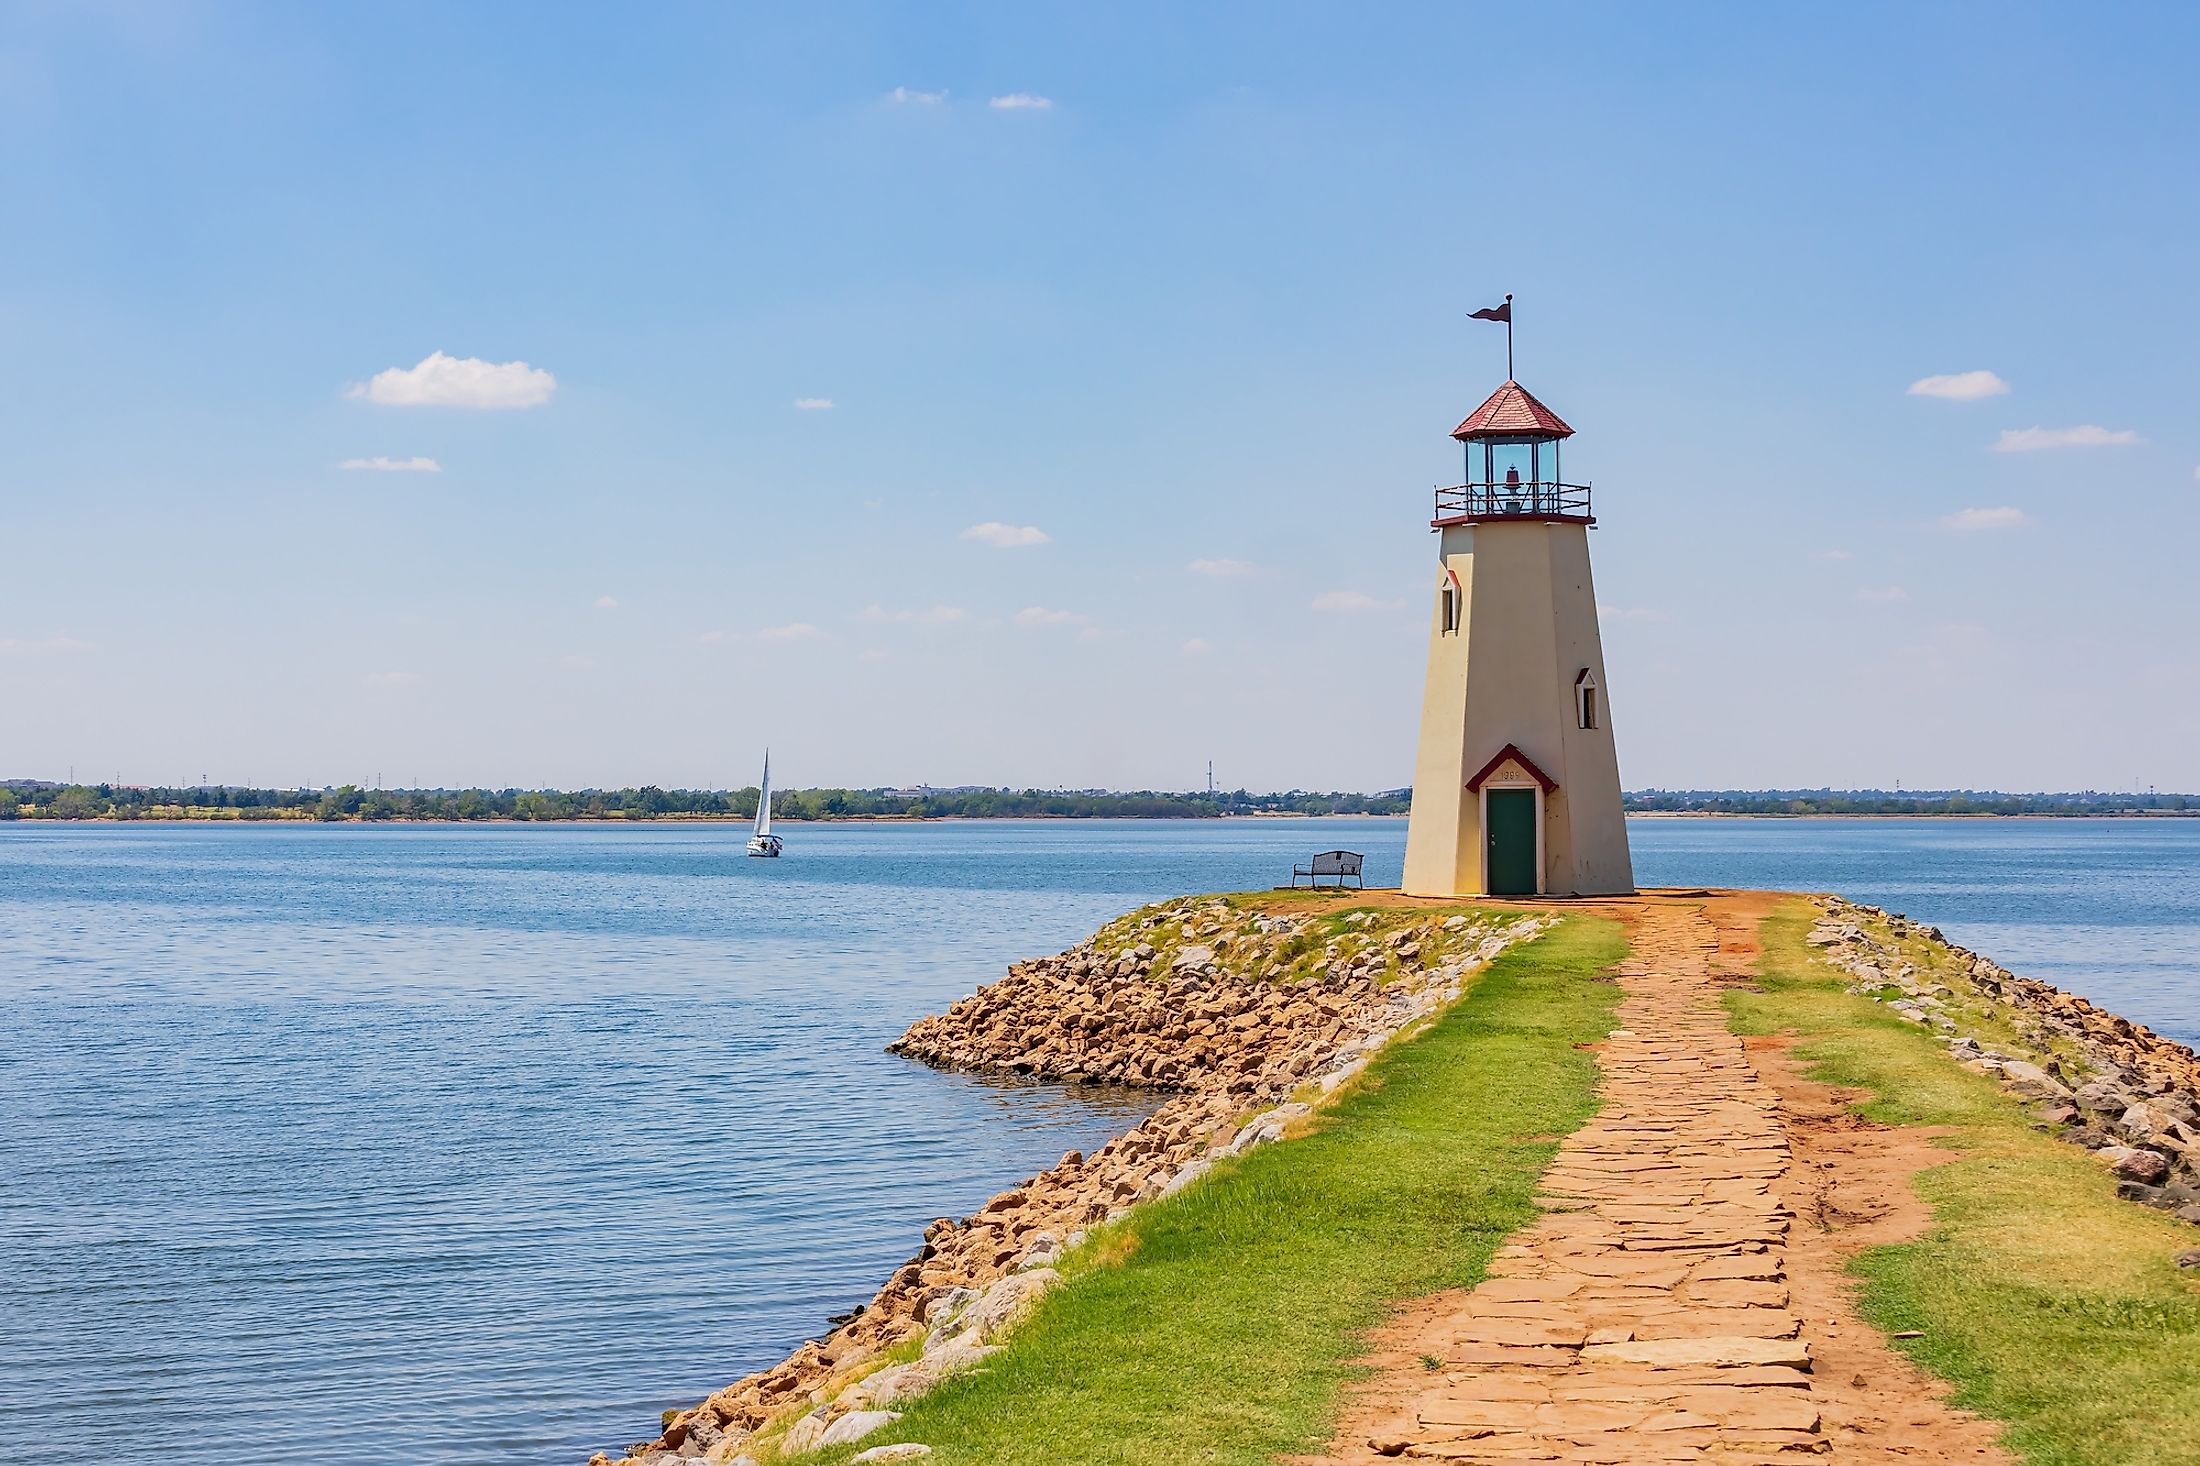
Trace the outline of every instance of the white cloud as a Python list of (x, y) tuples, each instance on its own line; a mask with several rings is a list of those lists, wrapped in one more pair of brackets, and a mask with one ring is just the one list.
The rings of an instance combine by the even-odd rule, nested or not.
[(340, 466), (343, 470), (387, 472), (419, 472), (438, 473), (442, 471), (440, 464), (432, 458), (418, 456), (402, 459), (394, 459), (384, 455), (370, 458), (353, 458), (342, 461)]
[(1853, 554), (1849, 550), (1838, 548), (1829, 548), (1814, 552), (1812, 558), (1827, 561), (1847, 561), (1853, 559)]
[(1624, 622), (1663, 622), (1671, 619), (1669, 613), (1659, 609), (1642, 607), (1627, 608), (1612, 604), (1600, 603), (1597, 609), (1602, 620)]
[(1399, 608), (1403, 603), (1399, 601), (1384, 602), (1357, 590), (1327, 591), (1314, 597), (1311, 603), (1312, 609), (1325, 612), (1356, 613)]
[(1250, 562), (1227, 558), (1202, 558), (1193, 560), (1186, 568), (1193, 573), (1219, 578), (1242, 578), (1258, 574), (1261, 567)]
[(383, 405), (402, 406), (450, 406), (483, 409), (514, 409), (536, 407), (549, 401), (557, 382), (549, 371), (533, 368), (523, 361), (493, 363), (477, 358), (453, 358), (438, 350), (411, 369), (391, 368), (376, 374), (367, 383), (350, 385), (346, 395)]
[(1051, 110), (1055, 104), (1049, 98), (1029, 93), (1013, 93), (991, 98), (988, 106), (997, 110)]
[(945, 102), (948, 94), (945, 90), (937, 91), (914, 90), (904, 86), (898, 86), (886, 95), (886, 101), (898, 105), (936, 106)]
[(614, 597), (607, 594), (598, 596), (593, 603), (596, 609), (609, 610), (617, 609), (621, 603)]
[(755, 634), (757, 640), (765, 642), (787, 642), (824, 639), (827, 633), (809, 623), (794, 623), (781, 626), (762, 629)]
[(13, 655), (72, 654), (94, 650), (91, 644), (63, 633), (42, 638), (29, 639), (12, 637), (0, 637), (0, 653)]
[(1064, 610), (1033, 606), (1018, 611), (1012, 619), (1018, 625), (1031, 627), (1085, 625), (1091, 620), (1089, 616)]
[(937, 605), (925, 610), (897, 609), (889, 611), (874, 603), (858, 615), (861, 620), (872, 623), (945, 625), (963, 621), (968, 616), (964, 608), (942, 605)]
[(822, 397), (802, 397), (794, 400), (793, 406), (799, 410), (812, 411), (829, 410), (835, 406), (833, 399)]
[(1181, 647), (1181, 653), (1188, 657), (1206, 656), (1216, 650), (1212, 643), (1202, 638), (1195, 637), (1185, 641)]
[(1958, 531), (1996, 530), (2023, 527), (2033, 522), (2022, 509), (2010, 506), (1989, 508), (1968, 508), (1942, 517), (1940, 521), (1944, 527)]
[(2088, 424), (2068, 428), (2050, 429), (2037, 426), (2021, 430), (2003, 430), (1993, 447), (1996, 452), (2026, 452), (2071, 447), (2129, 446), (2142, 441), (2133, 430), (2111, 430)]
[(1036, 526), (1017, 526), (995, 521), (990, 521), (971, 526), (961, 532), (959, 538), (1003, 549), (1034, 546), (1050, 543), (1050, 536)]
[(1909, 597), (1908, 592), (1902, 586), (1862, 588), (1855, 593), (1858, 600), (1870, 604), (1891, 604), (1908, 601)]
[(1910, 384), (1907, 394), (1955, 401), (1971, 401), (2008, 393), (2010, 389), (2006, 382), (1989, 369), (1928, 376)]
[(703, 644), (712, 645), (723, 643), (732, 634), (722, 629), (712, 629), (699, 634), (698, 641)]
[(397, 687), (416, 685), (421, 681), (420, 674), (408, 671), (386, 671), (367, 674), (363, 680), (370, 686)]

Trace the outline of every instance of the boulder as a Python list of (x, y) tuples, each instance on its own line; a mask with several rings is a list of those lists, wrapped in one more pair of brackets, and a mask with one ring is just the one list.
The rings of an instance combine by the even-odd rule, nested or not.
[(893, 1462), (915, 1459), (930, 1455), (933, 1451), (930, 1446), (918, 1443), (894, 1443), (871, 1448), (861, 1452), (851, 1458), (851, 1463)]
[(2009, 1058), (2003, 1060), (2004, 1071), (2009, 1080), (2040, 1086), (2058, 1096), (2067, 1095), (2070, 1091), (2052, 1076), (2046, 1069), (2024, 1060)]
[(1188, 1163), (1164, 1184), (1159, 1193), (1163, 1197), (1171, 1196), (1191, 1185), (1211, 1169), (1212, 1161), (1202, 1158)]
[(2169, 1177), (2170, 1159), (2156, 1151), (2121, 1145), (2109, 1145), (2096, 1152), (2100, 1158), (2109, 1163), (2120, 1178), (2150, 1186), (2157, 1186)]
[(2160, 1209), (2173, 1209), (2177, 1203), (2167, 1197), (2166, 1188), (2125, 1180), (2118, 1183), (2117, 1193), (2120, 1199)]
[(951, 1341), (913, 1361), (879, 1370), (841, 1391), (837, 1403), (856, 1409), (875, 1410), (897, 1405), (924, 1394), (949, 1375), (971, 1367), (998, 1351), (996, 1347)]
[(1025, 1251), (1014, 1265), (1017, 1271), (1025, 1271), (1040, 1267), (1050, 1266), (1061, 1256), (1062, 1246), (1053, 1233), (1043, 1230), (1033, 1234), (1028, 1238)]
[(951, 1323), (978, 1295), (975, 1289), (958, 1286), (931, 1300), (919, 1313), (919, 1319), (937, 1330)]
[(958, 1341), (970, 1344), (986, 1342), (1019, 1320), (1035, 1306), (1040, 1296), (1060, 1279), (1057, 1271), (1043, 1267), (1002, 1277), (977, 1294), (976, 1298), (946, 1325), (945, 1334), (936, 1331), (924, 1347), (928, 1353)]
[(2107, 1079), (2100, 1078), (2092, 1081), (2077, 1090), (2074, 1095), (2075, 1102), (2089, 1110), (2121, 1114), (2135, 1102), (2135, 1096)]
[(879, 1410), (861, 1410), (848, 1413), (831, 1422), (817, 1437), (809, 1449), (815, 1449), (852, 1444), (877, 1430), (902, 1418), (898, 1412)]
[(2119, 1128), (2127, 1135), (2141, 1142), (2149, 1140), (2167, 1129), (2170, 1123), (2169, 1117), (2149, 1103), (2138, 1103), (2126, 1108), (2117, 1122)]
[(821, 1406), (796, 1420), (782, 1435), (778, 1444), (779, 1454), (787, 1456), (798, 1455), (816, 1448), (827, 1426), (825, 1407)]
[[(690, 1414), (684, 1421), (684, 1436), (683, 1445), (693, 1451), (703, 1451), (717, 1444), (725, 1437), (725, 1433), (707, 1412), (699, 1410)], [(670, 1441), (673, 1433), (668, 1429), (665, 1438)]]

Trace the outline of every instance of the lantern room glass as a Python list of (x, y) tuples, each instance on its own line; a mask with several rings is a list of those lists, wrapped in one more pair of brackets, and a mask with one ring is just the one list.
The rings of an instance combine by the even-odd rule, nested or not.
[(1544, 437), (1484, 438), (1465, 445), (1465, 482), (1471, 485), (1556, 484), (1562, 481), (1560, 469), (1560, 445), (1557, 439)]

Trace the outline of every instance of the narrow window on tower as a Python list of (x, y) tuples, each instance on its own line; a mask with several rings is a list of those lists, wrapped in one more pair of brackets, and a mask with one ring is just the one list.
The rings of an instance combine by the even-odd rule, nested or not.
[(1448, 634), (1457, 632), (1459, 611), (1457, 589), (1448, 583), (1443, 586), (1440, 594), (1441, 614), (1441, 630)]
[(1577, 706), (1577, 725), (1582, 729), (1594, 729), (1599, 726), (1598, 689), (1595, 679), (1590, 669), (1584, 668), (1577, 676), (1575, 687)]

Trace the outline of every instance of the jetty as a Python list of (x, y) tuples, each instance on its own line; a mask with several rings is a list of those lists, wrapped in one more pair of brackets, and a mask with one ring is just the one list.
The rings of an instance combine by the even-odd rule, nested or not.
[(960, 1218), (939, 1218), (866, 1305), (780, 1362), (667, 1415), (662, 1432), (603, 1463), (1167, 1461), (2014, 1461), (2027, 1443), (2085, 1438), (2104, 1460), (2141, 1448), (2153, 1419), (2200, 1408), (2186, 1360), (2200, 1312), (2200, 1065), (2190, 1051), (1893, 914), (1835, 899), (1760, 892), (1666, 891), (1568, 902), (1422, 899), (1391, 892), (1300, 891), (1186, 898), (1128, 914), (1069, 951), (1029, 962), (904, 1034), (895, 1050), (926, 1064), (1152, 1088), (1154, 1114), (1088, 1156), (1074, 1153)]

